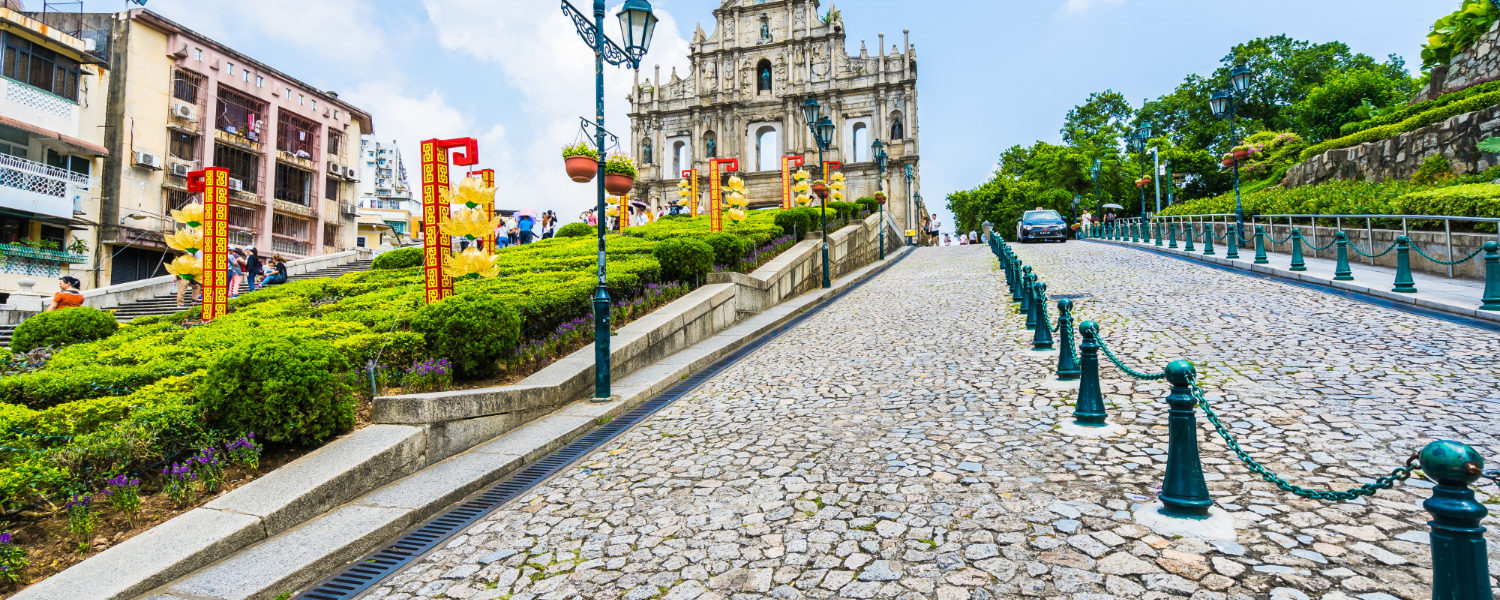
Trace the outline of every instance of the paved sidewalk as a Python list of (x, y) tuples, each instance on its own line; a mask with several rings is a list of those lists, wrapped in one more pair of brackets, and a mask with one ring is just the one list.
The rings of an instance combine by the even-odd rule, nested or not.
[[(680, 401), (407, 568), (364, 598), (551, 599), (895, 598), (1250, 599), (1413, 599), (1428, 598), (1427, 484), (1414, 480), (1366, 500), (1329, 504), (1297, 499), (1254, 477), (1204, 425), (1200, 439), (1211, 493), (1239, 527), (1232, 543), (1159, 535), (1136, 522), (1131, 505), (1153, 504), (1165, 458), (1165, 388), (1160, 382), (1138, 383), (1106, 367), (1102, 386), (1121, 436), (1103, 439), (1071, 437), (1058, 428), (1070, 418), (1074, 387), (1049, 383), (1055, 352), (1033, 352), (986, 246), (920, 248), (903, 262), (746, 358)], [(1315, 488), (1349, 488), (1396, 467), (1429, 439), (1459, 439), (1500, 461), (1500, 335), (1157, 255), (1077, 242), (1016, 248), (1057, 294), (1081, 294), (1079, 316), (1098, 320), (1116, 353), (1140, 369), (1155, 371), (1172, 358), (1194, 359), (1211, 400), (1251, 454), (1296, 483)], [(1492, 518), (1489, 547), (1500, 549)], [(1500, 502), (1493, 485), (1480, 494)]]

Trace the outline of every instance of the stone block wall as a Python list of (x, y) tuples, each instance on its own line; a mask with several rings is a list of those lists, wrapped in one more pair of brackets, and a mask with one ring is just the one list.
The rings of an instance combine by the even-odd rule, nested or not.
[(1456, 175), (1481, 172), (1500, 163), (1500, 154), (1479, 152), (1477, 144), (1488, 137), (1500, 136), (1500, 105), (1477, 111), (1458, 115), (1440, 123), (1392, 137), (1347, 148), (1330, 150), (1290, 168), (1281, 185), (1289, 187), (1320, 184), (1339, 179), (1374, 181), (1409, 178), (1415, 173), (1424, 159), (1433, 154), (1441, 154), (1448, 159)]
[(1497, 22), (1470, 47), (1452, 58), (1449, 65), (1436, 67), (1431, 70), (1428, 85), (1413, 99), (1413, 103), (1424, 101), (1483, 82), (1493, 80), (1500, 74), (1500, 22)]

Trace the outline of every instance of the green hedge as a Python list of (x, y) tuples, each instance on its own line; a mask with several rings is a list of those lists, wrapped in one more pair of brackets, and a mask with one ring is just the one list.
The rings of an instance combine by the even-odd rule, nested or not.
[(423, 249), (419, 247), (413, 247), (387, 251), (377, 256), (372, 263), (372, 268), (378, 270), (403, 269), (423, 266)]
[(14, 331), (11, 346), (15, 352), (26, 352), (39, 347), (59, 348), (68, 345), (102, 339), (114, 333), (118, 327), (118, 322), (112, 314), (95, 308), (82, 306), (41, 313), (23, 321)]
[(506, 303), (490, 295), (469, 293), (453, 296), (422, 308), (412, 322), (412, 329), (423, 336), (427, 347), (437, 355), (451, 360), (456, 379), (480, 379), (493, 376), (499, 372), (499, 362), (513, 350), (519, 338), (521, 320), (516, 310)]
[[(1438, 187), (1402, 181), (1376, 183), (1353, 181), (1337, 181), (1326, 184), (1285, 189), (1272, 189), (1243, 193), (1242, 202), (1246, 214), (1392, 214), (1461, 216), (1500, 218), (1500, 186), (1487, 183), (1463, 183)], [(1162, 210), (1162, 215), (1220, 214), (1234, 212), (1234, 196), (1230, 195), (1188, 201)], [(1494, 231), (1494, 225), (1476, 224), (1478, 231)], [(1456, 178), (1449, 181), (1464, 181), (1469, 178)]]
[(317, 445), (354, 427), (355, 412), (350, 364), (330, 343), (317, 338), (268, 332), (266, 336), (247, 339), (218, 356), (208, 368), (200, 393), (202, 405), (212, 421), (234, 431), (256, 432), (263, 440), (305, 446)]
[(1479, 95), (1500, 91), (1500, 81), (1493, 81), (1473, 86), (1418, 103), (1395, 107), (1389, 112), (1367, 120), (1344, 124), (1340, 129), (1340, 136), (1348, 136), (1367, 129), (1400, 122), (1419, 114)]
[(710, 270), (714, 264), (715, 254), (714, 248), (704, 241), (689, 238), (687, 239), (669, 239), (657, 244), (653, 251), (656, 258), (661, 265), (664, 278), (673, 281), (694, 281), (700, 278)]
[(735, 235), (726, 233), (707, 235), (700, 239), (714, 249), (714, 264), (726, 267), (736, 267), (744, 254), (749, 251), (749, 245), (745, 239)]
[(1455, 116), (1484, 109), (1500, 104), (1500, 91), (1492, 91), (1471, 96), (1459, 101), (1450, 103), (1415, 114), (1397, 122), (1369, 128), (1350, 135), (1313, 145), (1302, 152), (1300, 159), (1304, 161), (1330, 150), (1349, 147), (1369, 142), (1378, 141), (1434, 124)]
[(813, 230), (817, 219), (817, 210), (806, 207), (796, 207), (788, 210), (778, 211), (775, 217), (775, 223), (782, 227), (784, 235), (804, 235)]
[(566, 224), (557, 230), (556, 237), (564, 238), (581, 237), (585, 237), (595, 235), (596, 228), (585, 223), (580, 222)]

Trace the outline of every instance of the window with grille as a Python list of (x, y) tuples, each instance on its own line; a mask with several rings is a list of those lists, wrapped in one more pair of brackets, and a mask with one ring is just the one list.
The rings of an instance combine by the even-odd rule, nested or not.
[(325, 192), (325, 197), (336, 201), (340, 199), (340, 181), (331, 178), (326, 179)]
[(301, 240), (307, 239), (309, 234), (309, 222), (308, 220), (278, 213), (273, 215), (272, 228), (273, 234)]
[(257, 142), (263, 129), (263, 122), (266, 106), (262, 101), (226, 88), (220, 88), (217, 101), (216, 127), (221, 130), (246, 137)]
[(335, 224), (325, 223), (323, 231), (323, 246), (336, 246), (339, 235), (339, 226)]
[(260, 222), (257, 216), (257, 211), (253, 209), (239, 206), (231, 205), (227, 215), (227, 222), (230, 227), (240, 228), (250, 230), (256, 229)]
[(278, 161), (275, 172), (275, 198), (281, 200), (310, 207), (313, 199), (311, 195), (313, 174), (309, 172)]
[(168, 206), (170, 210), (181, 210), (186, 206), (194, 202), (193, 195), (185, 191), (169, 189), (164, 189)]
[(197, 105), (203, 77), (193, 72), (177, 69), (174, 73), (173, 92), (173, 97), (179, 100)]
[(316, 133), (319, 127), (316, 123), (296, 116), (283, 111), (278, 122), (278, 129), (277, 150), (290, 153), (304, 159), (312, 159), (316, 154)]
[(343, 142), (343, 136), (341, 132), (330, 128), (328, 132), (328, 153), (331, 155), (340, 155)]
[(78, 100), (79, 63), (30, 41), (14, 35), (4, 35), (3, 76), (27, 84), (74, 102)]
[(174, 158), (189, 161), (197, 161), (196, 150), (198, 136), (179, 131), (173, 130), (170, 132), (169, 149), (170, 155)]
[(221, 144), (215, 144), (214, 165), (228, 169), (230, 177), (240, 181), (244, 191), (253, 193), (257, 192), (259, 175), (260, 159), (258, 155), (229, 146)]

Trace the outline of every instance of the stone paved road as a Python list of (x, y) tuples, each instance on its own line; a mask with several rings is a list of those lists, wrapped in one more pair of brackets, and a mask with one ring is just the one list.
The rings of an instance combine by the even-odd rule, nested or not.
[[(1201, 439), (1211, 492), (1239, 526), (1234, 543), (1160, 536), (1133, 522), (1129, 506), (1154, 500), (1165, 458), (1163, 385), (1133, 384), (1106, 367), (1103, 386), (1123, 435), (1103, 440), (1065, 436), (1057, 425), (1069, 418), (1073, 391), (1044, 383), (1056, 354), (1030, 352), (1021, 319), (1011, 313), (994, 259), (981, 247), (925, 248), (546, 484), (485, 520), (364, 596), (383, 599), (721, 598), (1188, 598), (1367, 599), (1429, 597), (1423, 482), (1412, 482), (1368, 500), (1328, 505), (1296, 499), (1253, 477), (1205, 427)], [(1462, 439), (1500, 461), (1500, 336), (1136, 251), (1076, 242), (1018, 249), (1057, 293), (1088, 293), (1078, 312), (1099, 321), (1121, 358), (1153, 371), (1175, 357), (1195, 360), (1207, 390), (1248, 450), (1298, 484), (1344, 488), (1401, 464), (1413, 449), (1433, 438)], [(1489, 544), (1500, 554), (1493, 517)]]

